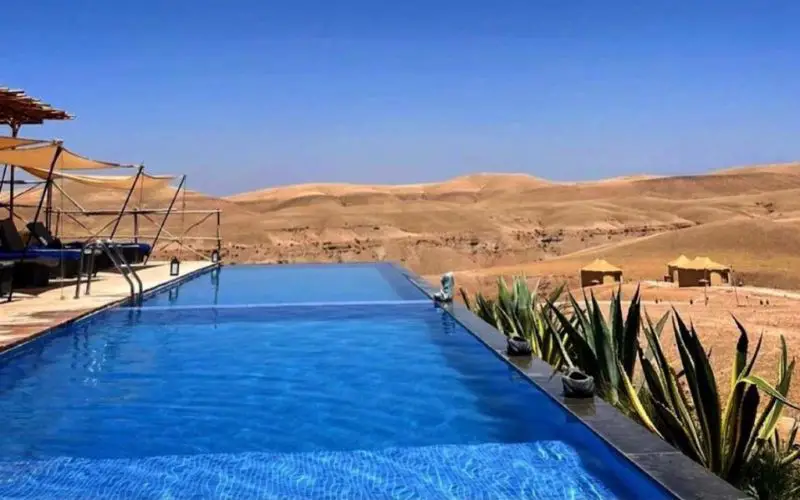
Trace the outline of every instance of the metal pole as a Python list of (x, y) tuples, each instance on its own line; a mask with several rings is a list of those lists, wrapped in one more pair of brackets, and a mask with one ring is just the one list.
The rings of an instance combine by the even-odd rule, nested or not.
[(127, 194), (125, 201), (120, 210), (118, 217), (114, 226), (111, 232), (109, 239), (113, 239), (128, 203), (144, 168), (144, 165), (140, 165), (136, 175), (130, 189)]
[[(0, 177), (0, 192), (2, 192), (3, 185), (5, 180), (6, 173), (8, 168), (8, 164), (4, 164), (3, 170), (2, 177)], [(13, 124), (10, 124), (11, 129), (12, 133), (12, 137), (16, 138), (16, 133)]]
[[(82, 214), (86, 214), (86, 210), (73, 198), (61, 187), (57, 184), (51, 185), (56, 188), (60, 192), (62, 197), (66, 198), (68, 200), (79, 209)], [(62, 208), (61, 213), (66, 213)]]
[(47, 201), (45, 211), (45, 226), (48, 231), (52, 234), (51, 222), (52, 216), (52, 181), (49, 185), (45, 185), (45, 189), (47, 192)]
[[(57, 144), (57, 148), (50, 166), (47, 177), (45, 187), (42, 192), (35, 214), (32, 224), (35, 224), (38, 220), (43, 205), (45, 201), (45, 197), (48, 190), (48, 185), (52, 183), (52, 178), (56, 163), (62, 151), (62, 143), (59, 141)], [(29, 232), (28, 237), (28, 244), (33, 234)]]
[(15, 181), (15, 166), (10, 164), (10, 196), (9, 200), (8, 209), (11, 218), (13, 219), (14, 211), (14, 207), (15, 187), (14, 189)]
[[(10, 196), (8, 209), (11, 215), (10, 216), (13, 220), (14, 204), (14, 191), (15, 169), (13, 165), (10, 165)], [(13, 122), (10, 125), (13, 138), (16, 138), (19, 132), (20, 124)]]
[(184, 184), (187, 175), (183, 175), (180, 182), (170, 203), (166, 213), (160, 225), (152, 244), (151, 249), (151, 253), (146, 257), (144, 262), (147, 263), (152, 252), (155, 251), (156, 244), (158, 240), (166, 222), (170, 214), (176, 200)]
[(216, 229), (217, 245), (217, 249), (218, 255), (221, 259), (221, 236), (220, 232), (221, 224), (221, 211), (217, 208), (216, 215)]
[(138, 209), (134, 209), (133, 215), (134, 233), (134, 243), (139, 243), (139, 226)]

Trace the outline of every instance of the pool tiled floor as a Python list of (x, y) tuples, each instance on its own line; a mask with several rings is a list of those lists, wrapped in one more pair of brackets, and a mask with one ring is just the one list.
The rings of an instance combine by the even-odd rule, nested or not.
[(232, 498), (301, 499), (311, 498), (372, 499), (384, 498), (421, 499), (506, 499), (529, 498), (541, 500), (574, 498), (577, 493), (596, 492), (585, 500), (611, 498), (611, 494), (598, 480), (582, 472), (587, 466), (585, 457), (578, 456), (569, 446), (555, 440), (535, 443), (462, 445), (448, 445), (339, 452), (287, 453), (254, 453), (166, 456), (100, 460), (73, 458), (59, 458), (37, 461), (0, 463), (0, 496), (4, 498), (56, 498), (64, 499), (105, 498)]

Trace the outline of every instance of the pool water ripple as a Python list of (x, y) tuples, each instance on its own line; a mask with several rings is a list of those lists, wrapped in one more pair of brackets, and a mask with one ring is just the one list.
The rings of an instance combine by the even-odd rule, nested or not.
[(541, 441), (536, 443), (461, 445), (449, 445), (340, 452), (215, 454), (211, 455), (154, 456), (137, 459), (110, 459), (98, 460), (57, 457), (46, 460), (22, 462), (0, 462), (0, 475), (15, 479), (0, 481), (0, 496), (18, 498), (57, 497), (65, 500), (92, 497), (115, 498), (170, 498), (174, 499), (219, 498), (303, 499), (312, 498), (370, 500), (388, 498), (424, 499), (570, 499), (601, 499), (616, 498), (613, 491), (586, 472), (580, 456), (559, 441)]

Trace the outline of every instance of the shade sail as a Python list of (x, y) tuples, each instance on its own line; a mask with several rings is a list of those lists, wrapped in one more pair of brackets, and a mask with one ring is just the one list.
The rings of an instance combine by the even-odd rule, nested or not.
[(22, 146), (40, 143), (45, 141), (31, 139), (19, 138), (4, 136), (0, 136), (0, 150)]
[(600, 259), (595, 260), (581, 269), (582, 271), (595, 272), (607, 272), (612, 273), (621, 272), (621, 269), (611, 264), (604, 260)]
[[(44, 145), (15, 149), (0, 149), (0, 164), (6, 164), (24, 167), (43, 169), (49, 170), (57, 151), (58, 145), (51, 143)], [(63, 147), (55, 166), (54, 170), (93, 170), (115, 168), (130, 168), (134, 166), (93, 160), (76, 154)]]
[[(99, 188), (109, 189), (130, 190), (136, 176), (103, 176), (81, 175), (53, 172), (52, 177), (53, 180), (61, 179)], [(167, 175), (153, 176), (142, 173), (139, 177), (136, 186), (138, 188), (151, 189), (157, 189), (167, 185), (176, 177)], [(49, 169), (43, 169), (28, 167), (21, 167), (23, 170), (40, 179), (46, 180), (48, 177)]]

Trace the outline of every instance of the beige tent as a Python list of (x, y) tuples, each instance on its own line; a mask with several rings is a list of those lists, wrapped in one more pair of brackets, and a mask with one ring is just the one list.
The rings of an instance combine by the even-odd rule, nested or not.
[(602, 259), (597, 259), (580, 269), (581, 286), (584, 287), (613, 282), (621, 282), (622, 278), (622, 270)]
[[(93, 160), (76, 154), (56, 143), (48, 143), (46, 144), (14, 149), (0, 149), (0, 164), (4, 164), (45, 170), (49, 171), (55, 158), (54, 170), (94, 170), (114, 168), (131, 168), (135, 166)], [(59, 146), (61, 151), (56, 158)]]
[(707, 257), (698, 257), (676, 267), (678, 287), (700, 286), (720, 284), (730, 282), (730, 267), (716, 262)]
[(685, 265), (691, 261), (691, 260), (686, 257), (685, 255), (681, 254), (678, 258), (672, 261), (667, 263), (668, 268), (669, 267), (680, 267)]
[(730, 270), (730, 267), (713, 261), (708, 257), (697, 257), (691, 264), (696, 268), (700, 268), (711, 271), (726, 271)]
[(669, 277), (671, 278), (673, 282), (677, 282), (677, 269), (684, 268), (692, 261), (682, 254), (679, 257), (667, 263), (667, 269)]

